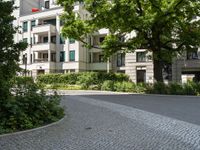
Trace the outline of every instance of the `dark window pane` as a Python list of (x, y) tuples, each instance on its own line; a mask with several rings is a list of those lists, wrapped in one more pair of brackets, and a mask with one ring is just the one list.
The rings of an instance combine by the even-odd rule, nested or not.
[(61, 52), (60, 53), (60, 62), (64, 62), (65, 60), (65, 52), (63, 51)]
[(48, 37), (44, 37), (43, 39), (43, 43), (48, 43)]
[(23, 32), (27, 32), (28, 30), (28, 22), (23, 22)]
[(34, 19), (32, 22), (31, 20), (31, 31), (33, 27), (36, 26), (36, 23)]
[(146, 62), (146, 52), (137, 52), (136, 55), (137, 59), (136, 57), (137, 62)]
[(61, 36), (60, 37), (60, 44), (65, 44), (65, 38)]
[(75, 51), (73, 50), (74, 51), (70, 51), (70, 55), (69, 60), (71, 61), (75, 61)]
[(45, 1), (45, 8), (48, 9), (49, 9), (50, 5), (49, 6), (49, 1)]
[(69, 43), (71, 44), (75, 43), (75, 39), (71, 38), (69, 38)]
[(28, 43), (28, 39), (27, 38), (23, 38), (23, 42)]
[(117, 55), (117, 65), (118, 67), (125, 66), (125, 54), (124, 53), (120, 53), (118, 54)]

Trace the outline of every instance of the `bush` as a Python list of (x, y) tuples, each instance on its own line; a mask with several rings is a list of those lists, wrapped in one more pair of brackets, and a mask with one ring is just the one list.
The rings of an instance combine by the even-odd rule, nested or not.
[(118, 82), (114, 83), (114, 90), (118, 92), (133, 92), (134, 87), (135, 89), (135, 84), (131, 82), (128, 82), (124, 81), (122, 82)]
[(77, 84), (82, 86), (83, 89), (88, 89), (90, 85), (94, 85), (98, 84), (98, 74), (93, 72), (88, 72), (84, 73), (80, 73), (78, 77)]
[(108, 81), (104, 81), (101, 87), (101, 90), (108, 91), (114, 91), (115, 90), (114, 87), (114, 82), (110, 80), (106, 80)]
[(197, 87), (197, 83), (191, 82), (189, 82), (183, 85), (183, 88), (184, 86), (183, 91), (184, 95), (197, 95), (196, 89)]
[(150, 94), (168, 94), (169, 92), (168, 86), (166, 84), (162, 83), (156, 83), (151, 86), (149, 86), (146, 88), (146, 92)]
[(13, 95), (11, 95), (10, 99), (7, 100), (5, 106), (1, 107), (0, 120), (1, 118), (0, 127), (0, 133), (12, 132), (36, 127), (50, 123), (58, 120), (64, 116), (64, 111), (59, 105), (60, 101), (60, 97), (55, 93), (55, 95), (51, 96), (46, 96), (45, 92), (36, 85), (31, 78), (27, 77), (18, 77), (14, 79), (13, 78), (12, 83), (13, 86), (12, 91)]
[(116, 73), (118, 74), (111, 73), (93, 72), (80, 72), (82, 73), (77, 73), (59, 74), (51, 74), (41, 75), (37, 77), (37, 81), (38, 83), (47, 84), (59, 84), (57, 83), (66, 84), (75, 84), (82, 85), (82, 87), (86, 89), (91, 85), (99, 85), (101, 86), (104, 81), (109, 80), (122, 82), (123, 81), (129, 81), (129, 77), (127, 75), (123, 74)]
[(184, 94), (184, 90), (182, 85), (177, 83), (172, 83), (170, 84), (169, 85), (169, 94), (174, 95), (183, 95)]

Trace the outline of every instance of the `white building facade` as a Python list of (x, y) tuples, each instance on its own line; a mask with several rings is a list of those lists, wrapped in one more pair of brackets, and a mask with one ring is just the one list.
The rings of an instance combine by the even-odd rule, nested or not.
[[(63, 12), (63, 8), (57, 5), (56, 4), (56, 0), (16, 0), (16, 4), (20, 8), (14, 12), (17, 19), (14, 24), (22, 27), (21, 32), (15, 35), (15, 41), (26, 41), (29, 45), (27, 49), (22, 53), (21, 57), (20, 68), (26, 68), (26, 62), (27, 64), (27, 70), (29, 70), (29, 75), (36, 76), (40, 74), (55, 73), (81, 72), (86, 71), (119, 72), (126, 73), (135, 82), (154, 83), (153, 62), (148, 56), (152, 54), (143, 49), (137, 50), (133, 53), (118, 53), (111, 56), (109, 61), (105, 62), (103, 59), (103, 53), (101, 49), (97, 48), (88, 49), (81, 43), (72, 39), (63, 39), (61, 35), (62, 23), (60, 17)], [(200, 73), (200, 55), (198, 51), (196, 54), (186, 54), (173, 62), (172, 67), (172, 81), (181, 82), (186, 82), (186, 80), (191, 79), (196, 75)], [(97, 33), (93, 34), (90, 41), (94, 47), (98, 47), (108, 33), (107, 29), (102, 29)], [(83, 8), (83, 4), (75, 4), (74, 11), (80, 14), (83, 18), (86, 17), (87, 13)], [(38, 8), (39, 12), (32, 12), (32, 8)]]

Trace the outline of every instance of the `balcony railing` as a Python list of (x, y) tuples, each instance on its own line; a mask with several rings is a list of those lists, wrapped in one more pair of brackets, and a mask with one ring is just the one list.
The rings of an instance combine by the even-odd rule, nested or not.
[(35, 25), (32, 29), (32, 32), (36, 34), (47, 32), (51, 31), (49, 32), (53, 33), (56, 33), (56, 27), (54, 25), (48, 24), (40, 24), (36, 26)]
[(42, 59), (38, 58), (40, 59), (34, 59), (34, 63), (39, 63), (48, 62), (48, 58), (40, 58)]
[(38, 42), (40, 43), (34, 44), (32, 46), (32, 50), (35, 51), (41, 51), (50, 50), (55, 51), (56, 50), (56, 46), (55, 43), (42, 43)]

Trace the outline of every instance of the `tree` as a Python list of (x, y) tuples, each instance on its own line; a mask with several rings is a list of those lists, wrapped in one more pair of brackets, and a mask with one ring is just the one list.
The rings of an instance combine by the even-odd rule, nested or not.
[(16, 73), (16, 72), (19, 68), (17, 63), (19, 60), (19, 56), (21, 51), (23, 51), (26, 47), (28, 45), (22, 42), (18, 43), (14, 43), (13, 36), (16, 32), (17, 30), (18, 29), (13, 27), (14, 16), (12, 16), (13, 10), (15, 9), (13, 1), (6, 1), (0, 0), (0, 15), (1, 13), (0, 20), (0, 96), (1, 94), (0, 101), (0, 106), (1, 104), (0, 112), (2, 108), (3, 110), (3, 103), (5, 103), (9, 99), (10, 93), (9, 88), (10, 90), (9, 83), (9, 82)]
[[(154, 65), (154, 79), (161, 82), (163, 81), (162, 70), (165, 63), (171, 62), (173, 57), (184, 51), (191, 51), (200, 45), (200, 22), (197, 18), (195, 21), (194, 17), (199, 16), (200, 12), (200, 4), (199, 0), (109, 0), (58, 0), (58, 3), (64, 6), (65, 13), (63, 16), (64, 26), (62, 30), (63, 36), (73, 38), (82, 42), (88, 45), (84, 39), (89, 35), (102, 28), (109, 29), (109, 32), (101, 46), (107, 56), (111, 55), (116, 52), (122, 50), (126, 52), (129, 51), (134, 51), (135, 49), (144, 48), (154, 53), (152, 57)], [(84, 3), (84, 6), (88, 13), (89, 19), (85, 20), (81, 19), (80, 14), (78, 17), (73, 11), (74, 2)], [(130, 33), (136, 33), (134, 36), (127, 38), (125, 36)]]

